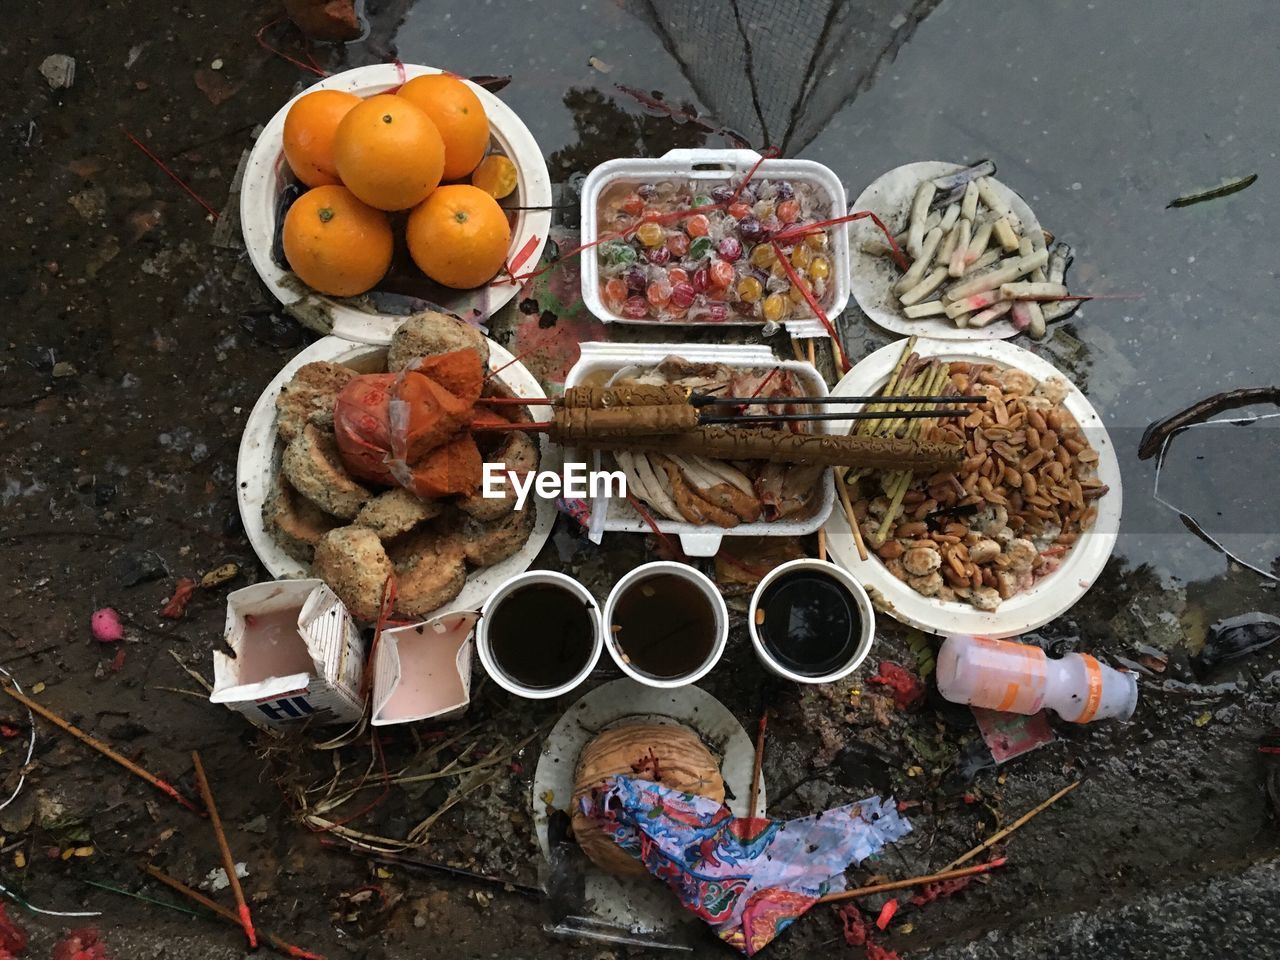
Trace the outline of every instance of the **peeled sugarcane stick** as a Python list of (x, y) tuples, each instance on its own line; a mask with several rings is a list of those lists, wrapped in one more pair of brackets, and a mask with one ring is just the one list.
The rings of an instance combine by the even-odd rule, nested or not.
[[(1032, 301), (1024, 301), (1014, 305), (1013, 314), (1013, 322), (1015, 326), (1024, 328), (1036, 339), (1043, 338), (1046, 332), (1046, 323), (1043, 310), (1039, 303)], [(1042, 235), (1038, 244), (1033, 238), (1024, 238), (1020, 243), (1019, 252), (1023, 255), (1027, 255), (1044, 246), (1044, 239)], [(1038, 268), (1030, 273), (1030, 280), (1034, 283), (1043, 283), (1048, 280), (1044, 268)], [(1065, 295), (1066, 286), (1060, 286)]]
[(1002, 284), (1012, 282), (1036, 269), (1044, 266), (1048, 259), (1048, 251), (1038, 251), (1026, 257), (1007, 258), (996, 269), (958, 284), (943, 294), (943, 299), (952, 302), (980, 292), (999, 288)]
[(1065, 285), (1053, 283), (1029, 281), (1002, 284), (999, 289), (1000, 298), (1004, 300), (1028, 300), (1032, 301), (1051, 300), (1059, 300), (1068, 295)]
[(900, 302), (905, 308), (916, 304), (939, 289), (948, 277), (948, 270), (944, 267), (938, 267), (899, 297)]
[(984, 310), (968, 318), (968, 326), (978, 328), (984, 327), (989, 323), (1011, 311), (1016, 301), (1001, 300)]
[(992, 221), (985, 221), (972, 230), (972, 236), (965, 253), (966, 264), (967, 268), (979, 269), (978, 261), (986, 253), (990, 244), (993, 228)]
[[(1064, 242), (1060, 242), (1055, 245), (1049, 260), (1046, 272), (1046, 278), (1049, 282), (1060, 283), (1064, 282), (1066, 270), (1074, 256), (1073, 248)], [(1078, 308), (1080, 301), (1060, 301), (1041, 308), (1046, 321), (1054, 320), (1067, 315)]]
[(954, 202), (948, 205), (941, 218), (938, 225), (945, 234), (951, 230), (956, 223), (960, 216), (960, 203)]
[[(903, 315), (909, 319), (916, 319), (938, 315), (944, 315), (946, 311), (946, 305), (940, 300), (935, 299), (919, 303), (914, 303), (903, 308)], [(942, 273), (945, 279), (945, 269)]]
[(935, 185), (931, 181), (925, 180), (918, 186), (911, 206), (907, 242), (907, 248), (911, 256), (918, 259), (921, 255), (922, 244), (925, 236), (925, 221), (929, 214), (929, 206), (936, 192)]
[(938, 248), (934, 258), (934, 266), (947, 266), (956, 251), (959, 237), (959, 223), (955, 223), (947, 232), (942, 243)]
[(942, 231), (940, 227), (935, 227), (925, 236), (917, 254), (917, 258), (910, 268), (899, 280), (895, 286), (895, 292), (900, 294), (919, 284), (923, 278), (930, 265), (942, 238)]
[(979, 198), (979, 190), (977, 182), (973, 180), (968, 183), (961, 203), (961, 218), (968, 220), (972, 223), (976, 221), (977, 209)]
[(1007, 219), (1002, 216), (993, 223), (993, 233), (997, 241), (1007, 254), (1017, 251), (1019, 246), (1019, 238)]
[(971, 239), (971, 220), (961, 220), (958, 226), (959, 236), (956, 247), (948, 265), (948, 273), (951, 277), (958, 278), (964, 276), (967, 268), (966, 256)]

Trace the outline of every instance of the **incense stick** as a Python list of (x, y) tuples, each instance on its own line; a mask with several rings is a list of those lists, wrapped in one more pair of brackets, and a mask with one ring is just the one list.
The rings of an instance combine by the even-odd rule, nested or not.
[(971, 859), (1012, 833), (1067, 794), (1081, 785), (1084, 780), (1077, 780), (1063, 788), (1008, 826), (998, 831), (985, 841), (947, 865), (943, 870), (949, 870)]
[(207, 814), (168, 783), (123, 756), (105, 744), (76, 727), (52, 711), (7, 685), (0, 685), (0, 690), (52, 723), (59, 728), (114, 762), (195, 813), (202, 816)]
[(818, 903), (831, 903), (849, 900), (877, 893), (924, 885), (937, 882), (980, 874), (1005, 865), (1007, 859), (1002, 857), (992, 861), (963, 869), (942, 871), (934, 874), (921, 876), (903, 880), (887, 882), (853, 889), (827, 895), (819, 898)]
[(213, 828), (231, 888), (238, 907), (239, 921), (248, 939), (251, 950), (257, 948), (257, 936), (252, 922), (252, 918), (242, 890), (236, 870), (235, 861), (230, 849), (207, 777), (198, 751), (192, 751), (192, 759), (198, 786)]
[[(148, 875), (196, 903), (204, 907), (220, 918), (234, 926), (240, 927), (240, 920), (234, 913), (154, 866), (149, 864), (145, 868)], [(304, 950), (271, 933), (263, 931), (263, 942), (283, 955), (302, 960), (325, 960), (320, 955)]]

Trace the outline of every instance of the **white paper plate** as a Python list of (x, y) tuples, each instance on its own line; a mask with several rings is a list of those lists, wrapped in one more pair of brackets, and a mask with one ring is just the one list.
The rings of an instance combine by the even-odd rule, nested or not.
[[(301, 322), (319, 332), (365, 343), (385, 343), (405, 317), (360, 308), (356, 299), (331, 298), (308, 289), (292, 272), (282, 269), (271, 256), (281, 190), (291, 177), (283, 156), (282, 130), (290, 106), (300, 97), (317, 90), (335, 89), (366, 97), (392, 90), (419, 75), (442, 73), (438, 68), (416, 65), (375, 64), (338, 73), (307, 88), (283, 106), (265, 126), (252, 149), (244, 173), (240, 195), (240, 215), (245, 244), (256, 271), (277, 299)], [(517, 165), (517, 188), (510, 198), (517, 206), (539, 208), (516, 210), (508, 261), (517, 273), (538, 263), (550, 229), (552, 196), (549, 174), (539, 147), (524, 123), (502, 100), (470, 81), (465, 81), (482, 102), (489, 121), (493, 143)], [(465, 319), (478, 319), (494, 312), (514, 297), (521, 286), (515, 281), (461, 291), (452, 291), (436, 305)]]
[[(921, 357), (941, 357), (951, 360), (994, 362), (1019, 369), (1042, 381), (1057, 377), (1070, 387), (1063, 406), (1073, 415), (1099, 454), (1098, 477), (1111, 489), (1097, 501), (1098, 515), (1092, 529), (1082, 534), (1056, 571), (1035, 583), (1032, 588), (1003, 602), (995, 612), (983, 612), (968, 604), (926, 598), (892, 575), (873, 552), (866, 561), (859, 560), (850, 528), (842, 510), (834, 510), (826, 526), (828, 545), (833, 560), (848, 569), (869, 591), (874, 588), (888, 605), (887, 612), (898, 621), (937, 635), (970, 634), (1000, 638), (1017, 635), (1036, 628), (1060, 616), (1085, 594), (1108, 562), (1119, 530), (1122, 504), (1121, 475), (1113, 443), (1094, 408), (1070, 380), (1050, 364), (1022, 348), (1001, 341), (957, 343), (920, 339), (914, 348)], [(833, 389), (831, 396), (871, 395), (883, 387), (900, 357), (905, 343), (898, 341), (882, 348), (860, 362)]]
[[(242, 522), (255, 552), (270, 575), (278, 579), (308, 577), (311, 569), (286, 553), (265, 528), (261, 513), (279, 469), (281, 451), (277, 440), (275, 400), (280, 390), (304, 364), (317, 361), (331, 361), (381, 371), (384, 367), (386, 347), (354, 343), (335, 337), (325, 337), (303, 350), (287, 363), (262, 393), (247, 420), (240, 445), (237, 464), (237, 494)], [(543, 498), (534, 498), (536, 515), (534, 531), (519, 552), (499, 563), (469, 570), (466, 584), (457, 598), (429, 615), (432, 620), (452, 611), (478, 610), (487, 596), (505, 580), (528, 569), (551, 532), (556, 510), (551, 502)], [(537, 380), (501, 346), (489, 341), (491, 368), (505, 367), (498, 376), (517, 396), (546, 398)], [(556, 464), (548, 462), (549, 444), (539, 434), (544, 469), (556, 469)], [(529, 406), (535, 419), (547, 419), (552, 415), (549, 406)]]
[[(889, 258), (873, 256), (862, 251), (863, 243), (875, 240), (883, 241), (883, 235), (869, 218), (850, 222), (849, 248), (852, 268), (851, 292), (864, 313), (881, 326), (896, 333), (947, 340), (995, 340), (1011, 338), (1019, 333), (1006, 318), (1000, 318), (983, 328), (959, 328), (945, 316), (911, 319), (904, 317), (892, 288), (901, 274)], [(955, 172), (965, 165), (937, 161), (921, 161), (897, 167), (878, 178), (861, 193), (851, 209), (855, 211), (870, 210), (882, 219), (890, 231), (896, 233), (905, 228), (909, 207), (917, 187), (922, 181)], [(1042, 229), (1031, 209), (1019, 195), (992, 177), (991, 181), (997, 194), (1023, 222), (1025, 235), (1032, 235)]]
[[(626, 677), (596, 687), (567, 709), (544, 742), (533, 779), (532, 802), (536, 835), (544, 860), (548, 855), (548, 821), (546, 796), (555, 808), (567, 810), (572, 796), (578, 756), (588, 741), (604, 730), (626, 723), (668, 723), (684, 725), (695, 732), (721, 761), (721, 773), (726, 785), (726, 802), (736, 817), (746, 816), (754, 763), (754, 744), (732, 713), (717, 699), (693, 684), (675, 689), (650, 688)], [(594, 902), (594, 913), (599, 919), (629, 927), (634, 934), (668, 930), (692, 916), (679, 908), (668, 888), (650, 878), (620, 878), (604, 872), (585, 861), (586, 897)], [(755, 815), (765, 816), (766, 792), (762, 776)]]

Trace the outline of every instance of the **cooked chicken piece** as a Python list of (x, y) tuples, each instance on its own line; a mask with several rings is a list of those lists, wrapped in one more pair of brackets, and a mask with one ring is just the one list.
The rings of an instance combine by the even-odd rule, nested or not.
[(436, 502), (422, 500), (406, 489), (396, 488), (379, 494), (365, 504), (356, 516), (354, 524), (372, 529), (384, 541), (409, 532), (421, 523), (434, 518), (440, 514), (442, 507)]
[(808, 465), (765, 463), (755, 484), (757, 494), (767, 520), (778, 520), (801, 512), (811, 505), (819, 493), (823, 472), (829, 468), (819, 465)]
[(672, 456), (671, 460), (675, 462), (692, 491), (700, 498), (723, 510), (727, 510), (744, 522), (754, 522), (760, 519), (762, 506), (754, 496), (744, 492), (734, 483), (726, 481), (720, 474), (709, 467), (710, 461), (699, 462), (699, 458)]
[(388, 372), (397, 372), (403, 369), (413, 360), (419, 357), (449, 352), (470, 347), (477, 350), (487, 370), (489, 357), (489, 341), (477, 328), (449, 315), (433, 311), (425, 311), (407, 318), (393, 334), (388, 352), (387, 365)]
[(660, 464), (670, 482), (673, 498), (679, 511), (687, 521), (697, 524), (712, 524), (723, 527), (735, 527), (739, 522), (738, 516), (730, 511), (719, 507), (698, 495), (684, 477), (678, 465), (673, 460), (664, 457), (660, 459)]
[(536, 517), (536, 508), (532, 502), (527, 502), (524, 510), (511, 512), (497, 521), (486, 523), (460, 514), (456, 528), (460, 536), (466, 560), (476, 566), (489, 566), (511, 557), (522, 548), (531, 535)]
[(271, 496), (264, 502), (262, 510), (263, 521), (267, 530), (290, 556), (303, 563), (310, 563), (316, 544), (323, 535), (340, 524), (340, 520), (321, 511), (308, 500), (297, 493), (282, 475), (277, 477)]
[[(537, 441), (524, 432), (514, 431), (504, 437), (502, 445), (495, 451), (484, 458), (486, 463), (504, 463), (506, 471), (513, 471), (523, 479), (525, 474), (538, 469), (540, 453)], [(459, 509), (478, 520), (487, 522), (503, 518), (515, 508), (516, 492), (513, 484), (505, 476), (502, 488), (505, 492), (501, 497), (487, 498), (483, 496), (482, 491), (470, 496), (461, 497), (457, 502)]]
[(356, 619), (370, 622), (376, 621), (379, 615), (384, 585), (393, 574), (393, 568), (381, 542), (371, 529), (352, 525), (339, 528), (326, 533), (316, 545), (313, 562), (313, 574), (324, 581), (344, 603)]
[(282, 440), (287, 443), (300, 433), (313, 414), (322, 413), (331, 420), (333, 407), (339, 392), (357, 374), (352, 369), (337, 363), (319, 361), (303, 365), (288, 383), (283, 386), (276, 398), (277, 430)]
[(402, 616), (423, 617), (457, 597), (466, 583), (466, 571), (461, 538), (446, 532), (428, 531), (401, 538), (391, 549), (397, 580), (395, 611)]
[(349, 520), (355, 517), (362, 507), (373, 495), (371, 491), (354, 480), (344, 467), (334, 436), (313, 424), (308, 424), (285, 448), (281, 463), (281, 471), (296, 490), (324, 512)]

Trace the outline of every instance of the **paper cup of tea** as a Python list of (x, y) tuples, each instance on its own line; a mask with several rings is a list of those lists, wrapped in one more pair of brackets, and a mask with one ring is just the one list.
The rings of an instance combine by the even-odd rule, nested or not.
[(761, 662), (774, 674), (799, 683), (821, 684), (839, 680), (854, 671), (868, 655), (874, 639), (874, 609), (862, 585), (847, 571), (829, 562), (806, 558), (787, 562), (770, 571), (757, 586), (750, 604), (748, 624), (752, 643)]
[(476, 630), (476, 644), (482, 667), (499, 686), (523, 698), (548, 699), (570, 691), (582, 683), (595, 667), (601, 655), (603, 634), (600, 610), (592, 594), (575, 579), (554, 571), (529, 571), (502, 583), (484, 603)]
[(705, 676), (721, 658), (728, 638), (728, 610), (716, 585), (696, 569), (680, 563), (662, 561), (645, 564), (629, 572), (615, 585), (606, 602), (604, 615), (606, 648), (622, 672), (645, 685), (661, 688), (674, 688), (693, 683)]

